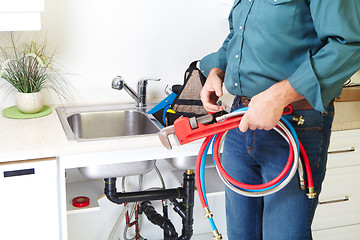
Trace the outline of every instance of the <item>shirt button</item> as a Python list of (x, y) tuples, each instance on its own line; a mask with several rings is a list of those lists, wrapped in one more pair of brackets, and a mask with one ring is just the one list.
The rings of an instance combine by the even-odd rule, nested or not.
[(239, 29), (241, 30), (243, 27), (244, 26), (240, 26)]
[(274, 0), (274, 2), (277, 2), (277, 0)]
[(238, 83), (233, 84), (237, 87), (238, 85)]
[(235, 58), (239, 58), (239, 55), (236, 55)]

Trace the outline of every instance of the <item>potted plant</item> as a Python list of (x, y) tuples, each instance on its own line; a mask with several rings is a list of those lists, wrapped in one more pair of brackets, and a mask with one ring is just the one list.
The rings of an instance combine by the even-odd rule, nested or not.
[(20, 112), (27, 114), (37, 113), (43, 108), (44, 100), (42, 89), (46, 88), (50, 88), (54, 90), (58, 96), (66, 99), (70, 96), (67, 90), (67, 85), (64, 79), (58, 71), (52, 66), (54, 54), (48, 55), (46, 51), (46, 41), (39, 43), (32, 41), (21, 49), (18, 47), (13, 35), (11, 35), (11, 47), (7, 48), (1, 48), (3, 53), (3, 61), (1, 65), (0, 76), (3, 79), (17, 90), (15, 98), (16, 106)]

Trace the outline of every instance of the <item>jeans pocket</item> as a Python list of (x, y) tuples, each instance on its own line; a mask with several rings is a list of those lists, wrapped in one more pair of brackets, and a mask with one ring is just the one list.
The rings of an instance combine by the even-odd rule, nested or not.
[(304, 119), (304, 123), (301, 125), (299, 125), (294, 122), (292, 123), (294, 128), (298, 134), (302, 132), (308, 132), (321, 131), (322, 129), (322, 113), (314, 110), (298, 110), (293, 112), (297, 117), (301, 117), (300, 116)]
[(313, 174), (314, 181), (319, 181), (320, 184), (324, 177), (327, 159), (327, 151), (329, 144), (331, 132), (331, 127), (333, 119), (334, 112), (334, 108), (335, 107), (331, 106), (327, 109), (328, 113), (323, 113), (312, 110), (295, 111), (295, 115), (302, 115), (305, 120), (304, 125), (300, 126), (294, 126), (297, 133), (298, 137), (302, 144), (308, 156)]
[(268, 32), (273, 33), (288, 32), (292, 30), (294, 26), (295, 13), (296, 7), (296, 0), (264, 0), (259, 2), (256, 7), (258, 9), (258, 13), (256, 17), (256, 21), (259, 27), (264, 29)]

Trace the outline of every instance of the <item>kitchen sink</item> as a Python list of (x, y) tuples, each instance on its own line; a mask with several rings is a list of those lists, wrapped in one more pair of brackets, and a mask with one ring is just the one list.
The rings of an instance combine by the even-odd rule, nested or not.
[[(68, 140), (74, 142), (113, 139), (125, 137), (155, 134), (160, 130), (161, 124), (154, 118), (145, 112), (139, 110), (132, 105), (104, 105), (100, 106), (57, 107), (56, 111)], [(153, 169), (155, 165), (155, 159), (149, 159), (149, 160), (125, 163), (121, 163), (83, 167), (78, 170), (86, 177), (92, 179), (99, 179), (104, 178), (145, 174)]]
[(145, 112), (139, 110), (134, 107), (123, 105), (125, 106), (113, 105), (108, 105), (104, 106), (93, 106), (71, 107), (58, 107), (56, 110), (67, 138), (71, 141), (77, 141), (98, 140), (140, 135), (155, 134), (159, 131), (160, 125), (155, 118)]

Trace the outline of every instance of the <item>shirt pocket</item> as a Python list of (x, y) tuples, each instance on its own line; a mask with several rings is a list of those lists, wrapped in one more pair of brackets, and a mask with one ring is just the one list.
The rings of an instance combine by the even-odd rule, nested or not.
[(262, 0), (257, 2), (256, 11), (256, 22), (258, 27), (270, 33), (274, 33), (287, 32), (293, 30), (297, 1), (298, 0)]

